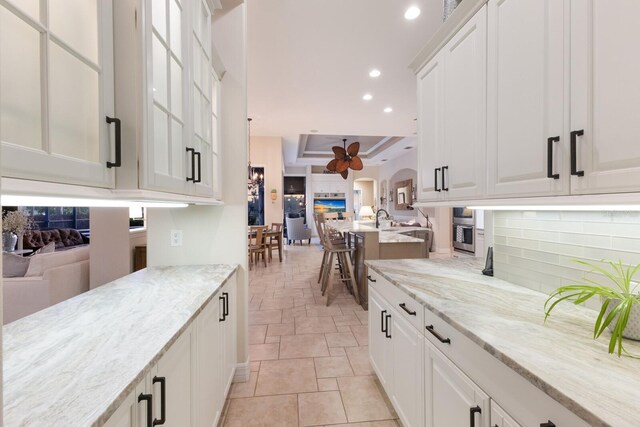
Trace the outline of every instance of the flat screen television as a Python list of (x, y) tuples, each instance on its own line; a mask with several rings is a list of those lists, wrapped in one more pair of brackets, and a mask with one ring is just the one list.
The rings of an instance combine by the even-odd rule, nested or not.
[(346, 211), (346, 199), (314, 199), (314, 213), (341, 213)]

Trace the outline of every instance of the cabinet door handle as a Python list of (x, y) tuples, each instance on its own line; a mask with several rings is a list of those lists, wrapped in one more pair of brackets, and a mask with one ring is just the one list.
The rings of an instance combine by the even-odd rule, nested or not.
[(191, 177), (187, 177), (186, 180), (187, 182), (194, 181), (195, 183), (195, 150), (196, 149), (187, 147), (186, 150), (187, 153), (191, 153)]
[(584, 176), (584, 171), (577, 171), (577, 137), (584, 135), (584, 130), (577, 130), (570, 133), (571, 157), (571, 175), (580, 177)]
[(115, 162), (107, 161), (106, 165), (108, 169), (109, 168), (117, 167), (121, 167), (121, 120), (118, 118), (113, 118), (106, 116), (106, 121), (108, 124), (115, 123), (115, 154), (116, 160)]
[(153, 384), (160, 383), (161, 391), (160, 389), (161, 407), (161, 415), (160, 419), (154, 419), (152, 425), (153, 426), (161, 425), (165, 424), (166, 420), (166, 377), (160, 377), (154, 376), (152, 382)]
[(541, 422), (540, 427), (556, 427), (556, 426), (553, 422), (549, 420), (548, 422), (542, 423)]
[(387, 310), (382, 310), (381, 313), (381, 332), (386, 334), (385, 323), (385, 315), (387, 312)]
[(438, 174), (441, 169), (442, 168), (435, 168), (434, 171), (434, 188), (436, 192), (441, 192), (441, 191), (438, 187)]
[(152, 394), (145, 394), (141, 393), (138, 397), (138, 403), (143, 402), (141, 401), (146, 401), (146, 423), (147, 427), (153, 427), (152, 414)]
[(442, 190), (445, 191), (449, 191), (449, 188), (446, 186), (445, 181), (445, 171), (449, 170), (448, 169), (448, 166), (443, 166), (442, 169)]
[(557, 179), (561, 178), (559, 174), (553, 174), (553, 142), (560, 142), (560, 136), (555, 137), (549, 137), (547, 141), (547, 152), (548, 150), (547, 157), (547, 178)]
[[(194, 151), (194, 158), (197, 157), (198, 171), (198, 178), (193, 180), (195, 184), (201, 182), (201, 167), (202, 169), (201, 160), (201, 153), (196, 151), (195, 153)], [(195, 170), (194, 172), (194, 178), (195, 176)]]
[(223, 311), (225, 319), (229, 314), (229, 295), (227, 292), (223, 292), (224, 302), (224, 307)]
[(389, 320), (391, 317), (392, 316), (388, 314), (386, 315), (385, 316), (386, 321), (385, 328), (385, 334), (386, 338), (391, 338), (391, 334), (389, 330)]
[(479, 406), (475, 406), (475, 407), (470, 408), (470, 427), (475, 427), (475, 417), (476, 413), (481, 414), (482, 411), (480, 407)]
[(377, 280), (372, 278), (371, 275), (368, 275), (367, 278), (369, 281), (374, 283), (378, 281)]
[(220, 320), (221, 322), (226, 320), (226, 312), (225, 308), (226, 304), (225, 301), (226, 299), (225, 294), (227, 293), (223, 293), (223, 295), (219, 297), (219, 301), (222, 301), (223, 305), (222, 312), (222, 318), (219, 318), (219, 322)]
[(426, 326), (426, 329), (442, 343), (451, 344), (451, 342), (450, 338), (443, 338), (440, 334), (436, 332), (433, 325), (428, 325), (430, 326)]
[(416, 316), (416, 311), (409, 310), (406, 306), (406, 303), (402, 303), (398, 305), (401, 308), (410, 315), (415, 316)]

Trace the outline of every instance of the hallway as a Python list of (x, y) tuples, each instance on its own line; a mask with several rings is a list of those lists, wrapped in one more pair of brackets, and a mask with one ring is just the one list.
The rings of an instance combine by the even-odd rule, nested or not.
[(343, 285), (335, 282), (331, 307), (326, 307), (326, 297), (322, 297), (317, 279), (322, 255), (321, 246), (317, 245), (285, 246), (285, 258), (281, 264), (275, 259), (266, 268), (262, 266), (254, 267), (250, 273), (249, 337), (251, 369), (250, 382), (232, 385), (224, 427), (291, 426), (326, 426), (397, 427), (396, 415), (380, 386), (368, 361), (368, 341), (367, 312), (356, 304)]

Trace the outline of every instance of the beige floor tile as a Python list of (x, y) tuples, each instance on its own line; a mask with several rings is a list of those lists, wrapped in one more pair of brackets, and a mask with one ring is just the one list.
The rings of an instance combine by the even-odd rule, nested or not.
[(329, 350), (331, 356), (345, 356), (346, 354), (345, 349), (341, 347), (330, 347)]
[(354, 375), (349, 360), (346, 356), (336, 356), (334, 357), (328, 357), (314, 358), (314, 360), (317, 378), (328, 378), (335, 377), (352, 376)]
[(360, 311), (354, 313), (359, 319), (363, 325), (368, 325), (368, 311)]
[(387, 420), (385, 421), (380, 421), (366, 422), (358, 423), (340, 424), (336, 424), (329, 426), (325, 427), (398, 427), (399, 425), (396, 420)]
[[(283, 312), (283, 318), (292, 318), (303, 317), (307, 317), (307, 312), (305, 307), (294, 307), (296, 308), (284, 309)], [(274, 322), (272, 323), (276, 323), (278, 322)]]
[(358, 343), (352, 332), (343, 332), (341, 333), (329, 333), (325, 334), (326, 339), (329, 347), (351, 347), (358, 346)]
[(265, 338), (265, 342), (266, 344), (273, 343), (279, 343), (280, 341), (280, 336), (269, 336)]
[(351, 327), (349, 326), (338, 326), (337, 329), (338, 332), (343, 332), (341, 333), (347, 332), (351, 332)]
[(249, 352), (250, 360), (252, 361), (273, 360), (278, 359), (279, 344), (275, 343), (269, 344), (263, 344), (249, 345)]
[(260, 361), (256, 361), (254, 362), (250, 362), (250, 372), (258, 372), (259, 370), (260, 365)]
[(308, 392), (313, 392), (317, 391), (317, 385), (314, 362), (312, 358), (306, 359), (297, 359), (270, 361), (266, 361), (262, 362), (258, 378), (255, 396)]
[(314, 426), (325, 424), (330, 424), (346, 422), (347, 420), (342, 403), (340, 392), (336, 391), (326, 391), (328, 392), (308, 393), (298, 394), (299, 416), (301, 427)]
[(253, 397), (257, 381), (258, 376), (258, 372), (251, 372), (250, 375), (249, 381), (242, 383), (233, 383), (230, 390), (229, 395), (229, 399), (238, 398)]
[(290, 335), (294, 335), (295, 331), (295, 325), (292, 323), (287, 324), (286, 322), (281, 324), (273, 324), (269, 325), (265, 335), (268, 337), (273, 336)]
[(394, 419), (395, 415), (392, 410), (388, 407), (386, 402), (375, 381), (374, 377), (370, 376), (338, 377), (338, 383), (347, 416), (349, 422), (357, 422)]
[(301, 317), (296, 319), (295, 324), (295, 330), (296, 334), (325, 333), (338, 332), (331, 317)]
[(373, 369), (370, 364), (369, 359), (368, 346), (361, 347), (349, 347), (345, 349), (346, 353), (348, 357), (355, 375), (371, 375), (374, 373)]
[(249, 304), (249, 309), (250, 311), (259, 310), (263, 298), (260, 296), (258, 296), (254, 295), (251, 299), (250, 303)]
[(282, 320), (282, 324), (294, 324), (295, 317), (283, 317)]
[(339, 316), (344, 314), (342, 312), (339, 306), (327, 306), (320, 304), (316, 304), (312, 305), (307, 305), (307, 317), (330, 316)]
[(318, 387), (319, 391), (329, 391), (338, 390), (337, 378), (318, 378), (317, 381), (318, 383)]
[(224, 427), (298, 427), (298, 422), (297, 399), (297, 395), (284, 395), (282, 396), (270, 396), (239, 399), (232, 399), (230, 403)]
[(357, 341), (360, 346), (367, 346), (368, 344), (368, 326), (364, 325), (360, 326), (351, 326), (351, 329)]
[(301, 289), (281, 288), (283, 289), (280, 289), (274, 290), (274, 293), (273, 298), (291, 297), (295, 299), (304, 297), (304, 294), (303, 289)]
[(306, 307), (307, 305), (311, 305), (315, 304), (315, 300), (313, 296), (309, 297), (298, 297), (294, 298), (294, 306), (297, 307)]
[(267, 330), (267, 325), (253, 325), (249, 327), (249, 344), (262, 344), (264, 343)]
[(258, 311), (253, 311), (249, 312), (249, 325), (264, 325), (274, 323), (281, 323), (282, 317), (282, 310), (262, 310)]
[(260, 307), (261, 311), (267, 310), (280, 309), (284, 309), (293, 308), (293, 297), (284, 297), (280, 298), (263, 298)]
[(287, 359), (307, 357), (319, 357), (330, 356), (324, 335), (320, 334), (308, 334), (306, 335), (302, 335), (282, 336), (280, 344), (280, 359)]
[(353, 314), (338, 316), (333, 316), (333, 319), (336, 326), (346, 326), (355, 325), (357, 326), (362, 324), (356, 315), (352, 313)]

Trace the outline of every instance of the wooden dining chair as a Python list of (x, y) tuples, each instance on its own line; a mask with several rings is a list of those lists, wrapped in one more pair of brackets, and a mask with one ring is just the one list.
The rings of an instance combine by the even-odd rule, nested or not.
[(264, 266), (267, 267), (267, 255), (266, 232), (266, 226), (251, 226), (250, 229), (251, 230), (248, 250), (249, 258), (249, 266), (250, 270), (255, 259), (256, 266), (262, 254)]
[(272, 259), (272, 252), (274, 249), (279, 251), (278, 252), (279, 261), (282, 262), (282, 255), (281, 257), (282, 249), (282, 233), (283, 223), (272, 223), (269, 233), (267, 241), (267, 247), (268, 255), (270, 262)]
[(354, 213), (352, 212), (343, 212), (342, 215), (343, 220), (347, 221), (352, 222), (354, 218)]
[(333, 212), (331, 213), (327, 213), (323, 214), (324, 216), (324, 220), (327, 221), (336, 221), (339, 219), (339, 215), (337, 212)]

